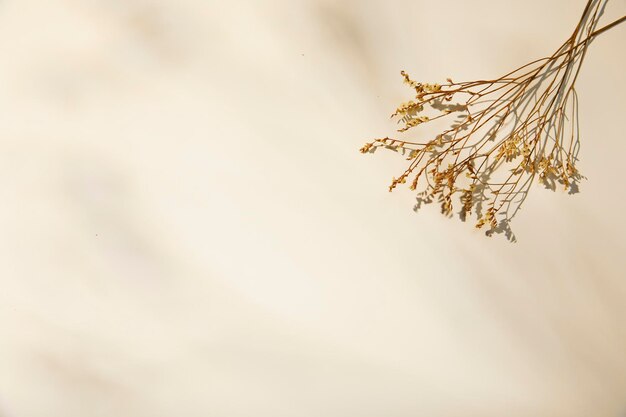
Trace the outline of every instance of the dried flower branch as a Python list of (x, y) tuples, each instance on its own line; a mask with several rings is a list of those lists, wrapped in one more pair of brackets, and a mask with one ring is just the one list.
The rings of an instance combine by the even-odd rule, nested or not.
[(390, 183), (389, 191), (408, 182), (410, 190), (419, 190), (416, 209), (423, 203), (439, 202), (443, 214), (450, 216), (456, 203), (460, 203), (459, 215), (463, 221), (474, 211), (477, 218), (476, 228), (486, 227), (488, 236), (494, 232), (505, 232), (510, 240), (514, 239), (508, 224), (522, 205), (535, 178), (548, 188), (555, 190), (557, 183), (574, 194), (582, 177), (576, 168), (577, 157), (579, 149), (578, 100), (574, 86), (588, 47), (594, 37), (625, 20), (626, 16), (600, 29), (595, 31), (601, 12), (600, 0), (589, 0), (581, 18), (573, 33), (561, 47), (551, 56), (533, 61), (496, 79), (464, 82), (454, 82), (449, 78), (442, 84), (417, 83), (405, 71), (401, 72), (404, 82), (416, 92), (414, 99), (400, 105), (391, 116), (403, 124), (399, 131), (404, 132), (422, 124), (445, 118), (450, 121), (449, 127), (426, 142), (413, 142), (385, 137), (366, 144), (359, 150), (363, 153), (373, 153), (378, 147), (401, 152), (409, 162), (405, 170)]

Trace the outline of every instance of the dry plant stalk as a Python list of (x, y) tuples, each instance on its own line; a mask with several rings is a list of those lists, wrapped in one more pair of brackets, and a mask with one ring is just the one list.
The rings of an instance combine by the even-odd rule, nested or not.
[(446, 83), (434, 84), (415, 82), (405, 71), (400, 72), (405, 81), (415, 92), (415, 98), (400, 105), (392, 115), (403, 125), (398, 131), (403, 132), (422, 124), (445, 118), (450, 121), (449, 127), (426, 142), (413, 142), (385, 137), (366, 144), (359, 150), (363, 153), (372, 153), (380, 147), (402, 153), (409, 162), (404, 172), (392, 180), (389, 191), (407, 182), (411, 190), (419, 190), (416, 210), (424, 203), (439, 202), (443, 215), (452, 216), (454, 205), (459, 204), (459, 216), (463, 221), (474, 211), (477, 219), (476, 228), (487, 228), (487, 234), (504, 232), (510, 240), (514, 240), (509, 223), (521, 206), (535, 178), (547, 188), (555, 189), (558, 184), (571, 193), (577, 192), (577, 184), (582, 178), (576, 167), (579, 149), (578, 100), (574, 85), (590, 42), (598, 34), (624, 21), (626, 16), (600, 29), (595, 30), (602, 11), (600, 0), (589, 0), (579, 22), (571, 36), (551, 56), (533, 61), (496, 79), (464, 82), (455, 82), (448, 78)]

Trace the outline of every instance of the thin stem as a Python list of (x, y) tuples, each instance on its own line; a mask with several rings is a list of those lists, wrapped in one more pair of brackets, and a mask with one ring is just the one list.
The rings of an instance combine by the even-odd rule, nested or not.
[(594, 37), (612, 28), (613, 27), (626, 21), (626, 15), (609, 24), (591, 33), (588, 38)]

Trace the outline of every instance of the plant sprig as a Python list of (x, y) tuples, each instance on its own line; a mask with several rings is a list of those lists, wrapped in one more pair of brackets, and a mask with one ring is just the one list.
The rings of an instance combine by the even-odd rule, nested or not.
[(404, 171), (390, 183), (389, 191), (393, 191), (398, 185), (408, 183), (410, 190), (419, 190), (416, 208), (423, 203), (439, 202), (443, 214), (451, 217), (455, 205), (459, 203), (459, 215), (463, 221), (475, 211), (477, 228), (487, 227), (487, 233), (505, 232), (510, 239), (515, 239), (508, 224), (518, 211), (535, 179), (548, 188), (555, 189), (558, 184), (571, 193), (577, 192), (581, 176), (576, 167), (579, 152), (578, 99), (574, 86), (588, 47), (594, 37), (625, 20), (626, 16), (600, 29), (595, 31), (601, 12), (600, 0), (588, 0), (583, 14), (572, 35), (550, 56), (533, 61), (495, 79), (455, 82), (448, 78), (445, 83), (435, 84), (416, 82), (405, 71), (400, 72), (404, 81), (415, 93), (413, 99), (400, 105), (392, 115), (401, 125), (398, 131), (403, 132), (438, 119), (450, 120), (450, 126), (425, 142), (414, 142), (386, 137), (367, 143), (359, 150), (363, 153), (372, 153), (380, 147), (402, 153), (409, 162)]

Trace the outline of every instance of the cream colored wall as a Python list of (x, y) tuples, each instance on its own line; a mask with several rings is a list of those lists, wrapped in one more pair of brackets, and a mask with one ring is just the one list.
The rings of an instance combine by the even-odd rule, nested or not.
[[(553, 51), (572, 30), (584, 5), (584, 0), (519, 1), (317, 0), (115, 0), (4, 0), (0, 8), (0, 417), (310, 416), (617, 417), (626, 412), (626, 220), (626, 193), (623, 187), (626, 26), (602, 35), (592, 46), (579, 81), (582, 132), (581, 171), (588, 177), (577, 196), (535, 188), (514, 224), (519, 243), (486, 238), (469, 225), (443, 218), (433, 206), (413, 214), (413, 197), (409, 191), (386, 192), (389, 180), (402, 166), (393, 155), (362, 156), (357, 150), (367, 140), (392, 133), (388, 113), (409, 95), (398, 74), (401, 68), (424, 81), (493, 77)], [(602, 22), (609, 22), (625, 13), (626, 1), (610, 0)]]

